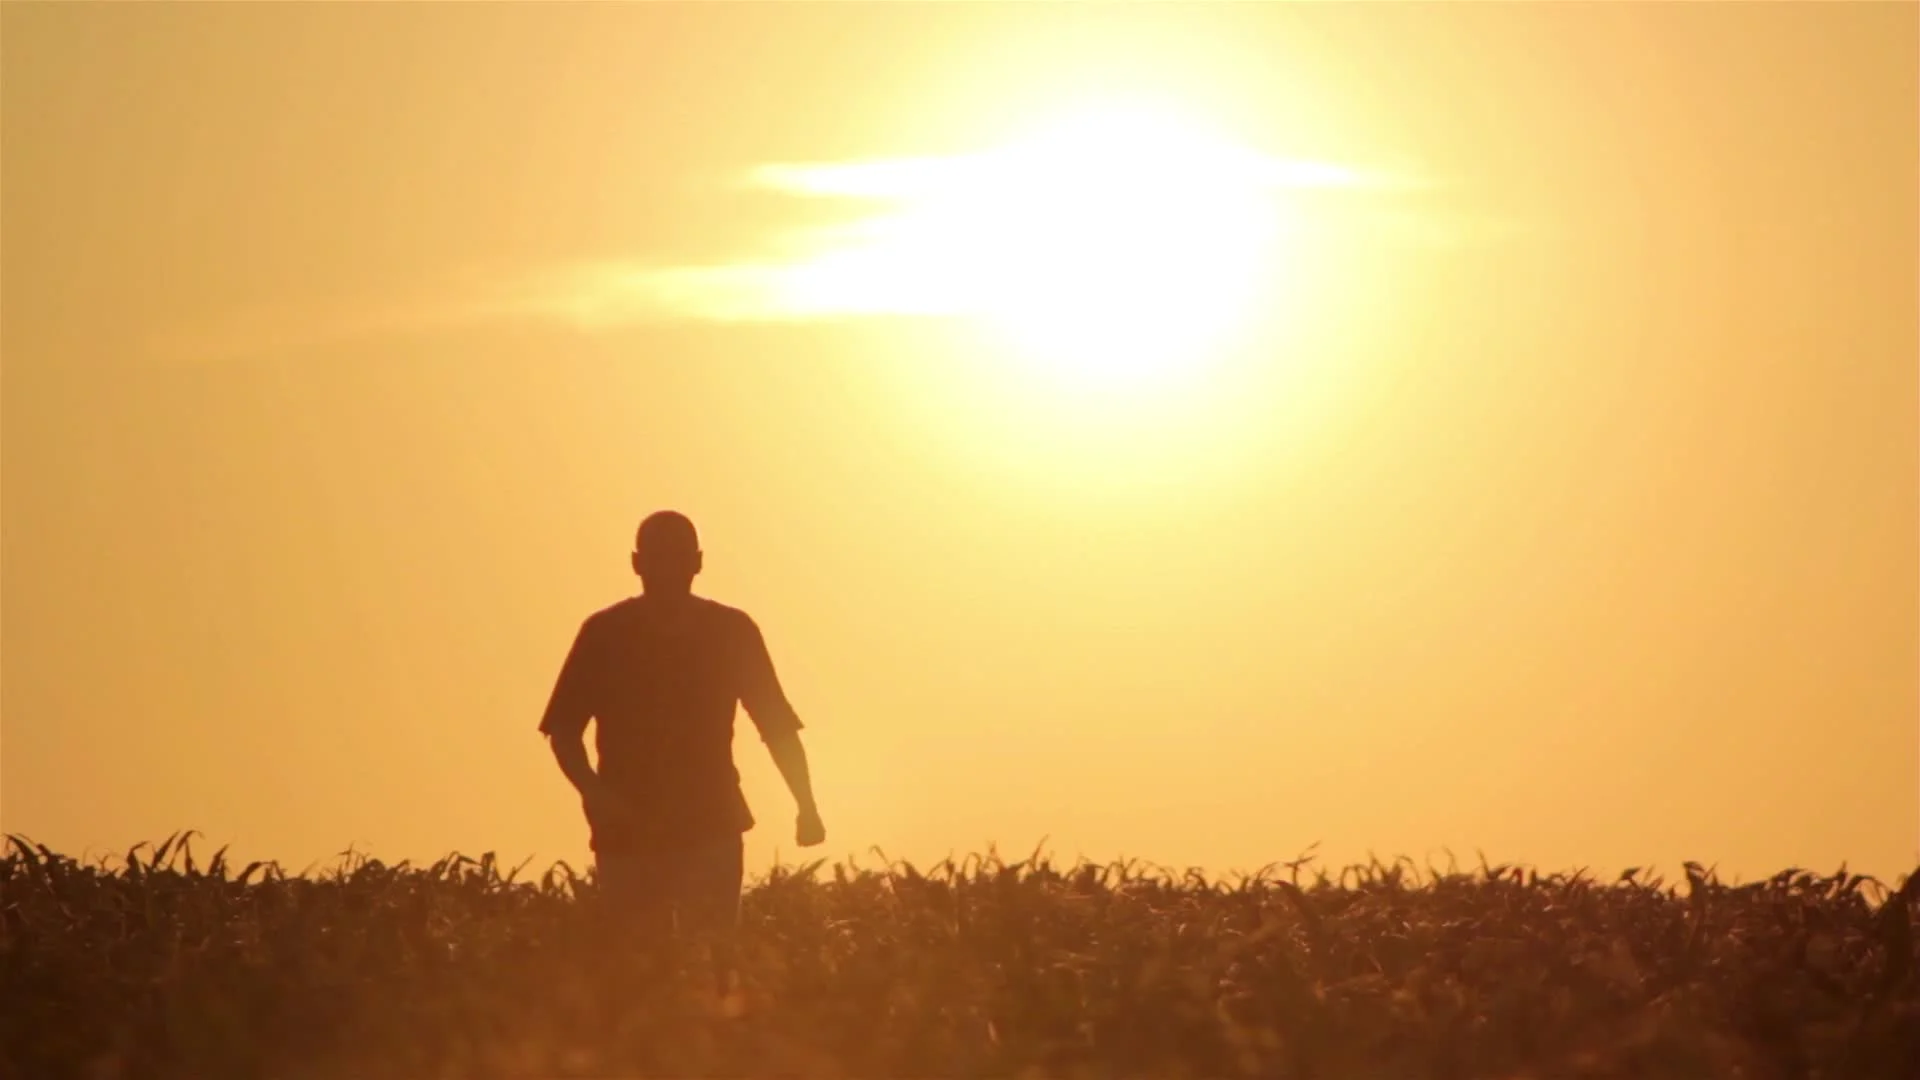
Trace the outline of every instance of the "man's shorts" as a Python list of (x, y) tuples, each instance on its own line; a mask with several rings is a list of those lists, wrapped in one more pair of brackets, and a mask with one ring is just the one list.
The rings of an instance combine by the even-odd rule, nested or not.
[(743, 877), (744, 837), (736, 832), (726, 836), (683, 841), (640, 848), (597, 853), (595, 863), (603, 900), (612, 916), (652, 938), (674, 933), (730, 936), (737, 922)]

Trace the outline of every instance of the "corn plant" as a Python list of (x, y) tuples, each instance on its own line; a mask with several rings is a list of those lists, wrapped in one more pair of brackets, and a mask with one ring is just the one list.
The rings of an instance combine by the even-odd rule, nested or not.
[(457, 853), (423, 867), (347, 853), (330, 869), (292, 874), (272, 863), (233, 867), (221, 850), (202, 862), (189, 832), (88, 865), (16, 835), (0, 857), (0, 1077), (312, 1078), (751, 1076), (1193, 1076), (1458, 1078), (1709, 1077), (1912, 1080), (1920, 1063), (1920, 964), (1911, 921), (1920, 902), (1920, 873), (1892, 887), (1859, 875), (1789, 869), (1757, 883), (1723, 883), (1711, 868), (1687, 863), (1673, 881), (1637, 868), (1613, 880), (1506, 865), (1420, 867), (1405, 859), (1330, 869), (1305, 858), (1225, 879), (1135, 863), (1057, 865), (1039, 854), (1011, 863), (992, 851), (924, 868), (884, 857), (777, 869), (753, 881), (743, 900), (738, 969), (744, 1011), (718, 1013), (697, 957), (618, 948), (592, 876), (560, 863), (538, 874)]

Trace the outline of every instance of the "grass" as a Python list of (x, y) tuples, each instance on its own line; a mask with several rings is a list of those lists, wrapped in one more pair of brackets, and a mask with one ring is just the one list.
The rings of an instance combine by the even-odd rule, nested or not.
[(1889, 889), (1861, 876), (1786, 871), (1765, 882), (1732, 886), (1692, 863), (1674, 884), (1633, 872), (1611, 882), (1484, 864), (1470, 871), (1418, 869), (1405, 861), (1325, 872), (1304, 861), (1225, 881), (1131, 864), (1056, 866), (1039, 857), (1011, 864), (989, 854), (931, 868), (816, 864), (759, 878), (743, 900), (743, 1017), (717, 1017), (685, 958), (627, 956), (600, 934), (593, 881), (560, 864), (530, 882), (486, 856), (412, 868), (352, 855), (324, 874), (292, 876), (271, 865), (195, 861), (190, 833), (89, 865), (14, 836), (0, 859), (0, 1077), (336, 1078), (738, 1076), (1231, 1076), (1353, 1078), (1809, 1078), (1911, 1080), (1920, 1073), (1920, 964), (1910, 923), (1920, 902), (1920, 873)]

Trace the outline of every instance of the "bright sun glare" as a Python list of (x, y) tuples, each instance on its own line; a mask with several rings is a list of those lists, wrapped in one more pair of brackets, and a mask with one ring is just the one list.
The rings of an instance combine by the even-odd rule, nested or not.
[(1245, 327), (1264, 293), (1275, 287), (1280, 223), (1271, 161), (1187, 118), (1159, 108), (1115, 108), (1072, 115), (1037, 127), (1001, 147), (970, 156), (841, 166), (834, 177), (812, 177), (815, 190), (889, 198), (896, 208), (845, 229), (828, 248), (796, 268), (788, 283), (788, 301), (803, 306), (944, 312), (979, 317), (1026, 364), (1069, 378), (1083, 389), (1151, 383), (1195, 365)]

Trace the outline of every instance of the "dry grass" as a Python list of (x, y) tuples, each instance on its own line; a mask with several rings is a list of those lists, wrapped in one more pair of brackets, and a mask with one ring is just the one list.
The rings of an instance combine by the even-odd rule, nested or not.
[(751, 1011), (735, 1020), (714, 1016), (673, 957), (654, 971), (595, 934), (594, 884), (561, 865), (529, 884), (485, 856), (414, 868), (355, 857), (318, 876), (287, 876), (276, 867), (197, 863), (185, 836), (130, 852), (123, 863), (87, 865), (14, 837), (0, 863), (0, 1076), (359, 1078), (621, 1076), (1230, 1076), (1357, 1078), (1769, 1077), (1908, 1080), (1920, 1075), (1920, 978), (1910, 921), (1920, 897), (1920, 873), (1893, 891), (1856, 876), (1785, 872), (1766, 882), (1731, 887), (1694, 865), (1672, 886), (1634, 874), (1611, 883), (1486, 865), (1470, 872), (1418, 871), (1405, 862), (1324, 873), (1300, 863), (1225, 882), (1126, 864), (1059, 869), (1038, 858), (1010, 865), (991, 855), (935, 868), (814, 866), (760, 880), (745, 899), (743, 977)]

